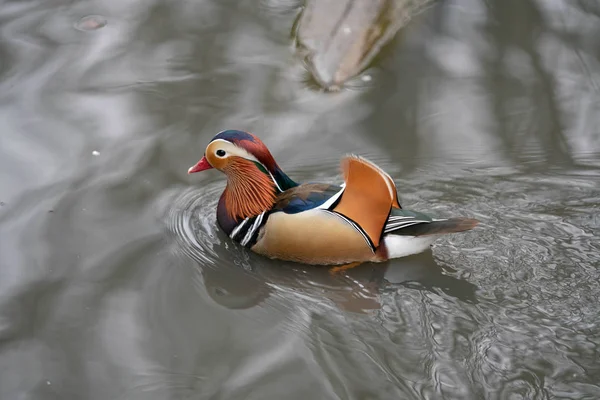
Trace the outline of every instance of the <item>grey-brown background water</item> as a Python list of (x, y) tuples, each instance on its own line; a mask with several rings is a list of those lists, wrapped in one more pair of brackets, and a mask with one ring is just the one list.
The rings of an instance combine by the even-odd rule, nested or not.
[[(325, 93), (308, 86), (302, 65), (294, 55), (290, 34), (299, 10), (292, 1), (116, 1), (2, 1), (0, 14), (0, 399), (422, 399), (600, 399), (600, 251), (598, 206), (600, 199), (600, 8), (597, 1), (456, 0), (439, 2), (423, 13), (388, 46), (370, 67), (338, 93)], [(338, 158), (348, 152), (357, 152), (379, 163), (395, 177), (405, 206), (438, 215), (467, 215), (483, 221), (475, 231), (440, 240), (429, 253), (379, 265), (366, 265), (333, 278), (325, 270), (266, 260), (234, 246), (215, 229), (214, 207), (225, 182), (216, 172), (189, 177), (185, 174), (215, 132), (227, 128), (249, 129), (263, 138), (286, 171), (299, 180), (339, 181)], [(99, 20), (77, 21), (96, 14)]]

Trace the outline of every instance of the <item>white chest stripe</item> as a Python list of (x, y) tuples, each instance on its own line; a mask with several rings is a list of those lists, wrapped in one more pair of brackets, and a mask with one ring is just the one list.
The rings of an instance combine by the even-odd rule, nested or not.
[(262, 220), (265, 214), (265, 212), (263, 212), (256, 218), (252, 226), (247, 232), (242, 241), (240, 242), (242, 246), (246, 246), (248, 244), (256, 230), (260, 228)]
[(229, 237), (232, 239), (236, 236), (238, 232), (242, 229), (249, 220), (250, 219), (246, 218), (236, 227), (234, 228)]

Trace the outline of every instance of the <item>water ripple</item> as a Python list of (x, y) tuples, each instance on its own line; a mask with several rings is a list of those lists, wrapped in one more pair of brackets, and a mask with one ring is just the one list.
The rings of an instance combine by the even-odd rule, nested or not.
[(157, 203), (162, 212), (164, 223), (176, 245), (172, 250), (177, 254), (182, 254), (196, 261), (200, 267), (203, 280), (198, 280), (199, 291), (205, 286), (210, 296), (225, 305), (225, 298), (229, 299), (228, 306), (236, 308), (235, 303), (254, 305), (270, 296), (276, 296), (271, 303), (276, 307), (297, 307), (293, 305), (300, 300), (305, 308), (310, 304), (321, 310), (332, 308), (323, 300), (326, 299), (339, 307), (359, 312), (380, 307), (376, 299), (379, 292), (378, 284), (372, 280), (372, 269), (380, 269), (380, 276), (386, 269), (382, 266), (373, 266), (337, 276), (332, 276), (327, 268), (309, 266), (277, 260), (271, 260), (252, 253), (233, 242), (217, 228), (215, 211), (218, 199), (223, 189), (223, 182), (213, 182), (202, 185), (202, 189), (177, 187), (166, 193)]

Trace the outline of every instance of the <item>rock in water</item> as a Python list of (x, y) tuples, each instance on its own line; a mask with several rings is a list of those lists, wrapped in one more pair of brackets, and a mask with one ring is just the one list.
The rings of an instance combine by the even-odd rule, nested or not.
[(382, 46), (392, 39), (399, 29), (405, 26), (415, 14), (431, 4), (433, 0), (306, 0), (306, 5), (299, 18), (296, 36), (299, 53), (305, 57), (308, 68), (318, 83), (326, 89), (338, 88), (365, 69), (378, 53)]

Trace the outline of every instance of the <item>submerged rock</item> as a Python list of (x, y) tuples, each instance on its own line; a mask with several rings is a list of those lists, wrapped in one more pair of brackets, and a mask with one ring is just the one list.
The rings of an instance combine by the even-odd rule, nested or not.
[(391, 40), (400, 28), (404, 27), (414, 15), (433, 2), (430, 0), (306, 0), (306, 5), (298, 20), (296, 35), (298, 51), (305, 58), (307, 66), (316, 81), (322, 86), (328, 89), (336, 89), (365, 69), (378, 53), (382, 46)]

